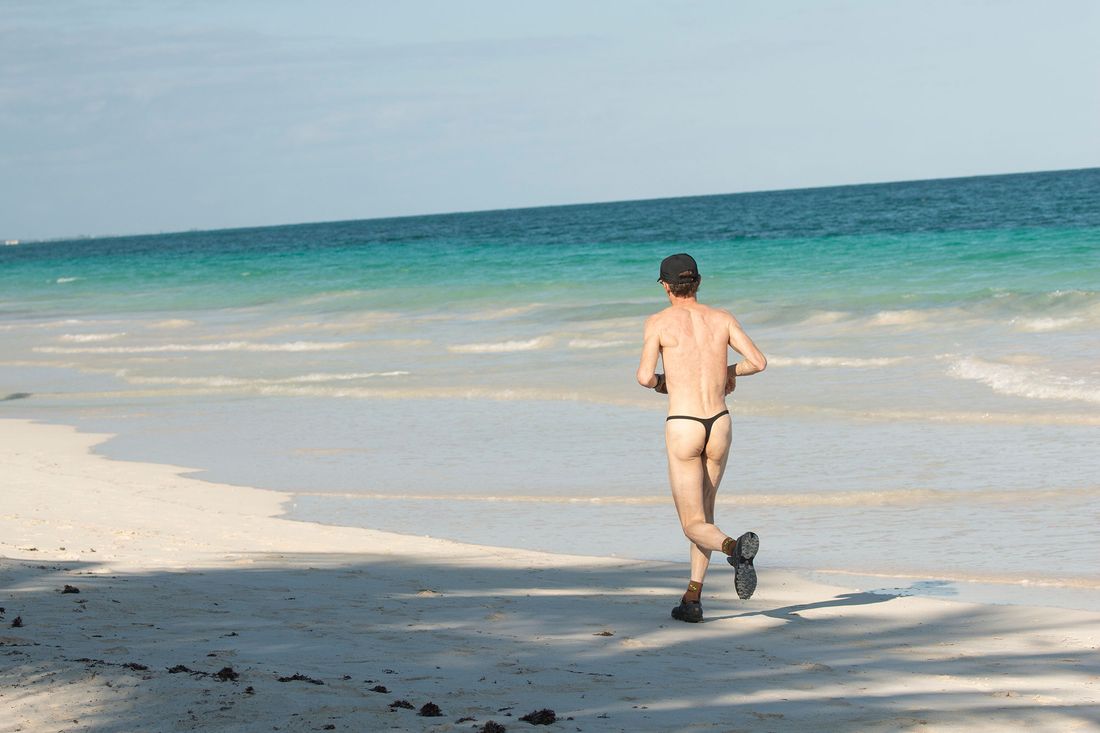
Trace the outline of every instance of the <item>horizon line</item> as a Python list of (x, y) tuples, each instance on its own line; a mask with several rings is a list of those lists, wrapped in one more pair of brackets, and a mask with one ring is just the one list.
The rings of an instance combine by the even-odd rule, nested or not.
[(538, 210), (545, 209), (663, 201), (682, 199), (820, 190), (869, 186), (960, 180), (978, 178), (1001, 177), (1050, 173), (1067, 173), (1100, 169), (1100, 165), (1071, 168), (974, 174), (936, 178), (918, 178), (809, 186), (790, 188), (770, 188), (698, 194), (689, 194), (640, 198), (544, 204), (497, 208), (458, 210), (362, 217), (357, 218), (259, 224), (213, 228), (193, 228), (150, 232), (90, 234), (78, 234), (39, 238), (4, 237), (5, 241), (18, 241), (19, 245), (98, 239), (116, 239), (136, 237), (240, 231), (259, 229), (392, 220)]

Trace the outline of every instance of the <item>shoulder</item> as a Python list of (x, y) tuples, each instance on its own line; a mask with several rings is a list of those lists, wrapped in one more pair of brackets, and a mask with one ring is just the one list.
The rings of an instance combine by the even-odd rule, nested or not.
[(738, 321), (730, 311), (722, 308), (711, 306), (706, 306), (708, 309), (708, 315), (715, 320), (732, 325), (738, 325)]
[(649, 316), (646, 320), (645, 325), (646, 330), (661, 328), (659, 327), (668, 320), (669, 310), (671, 310), (667, 308)]

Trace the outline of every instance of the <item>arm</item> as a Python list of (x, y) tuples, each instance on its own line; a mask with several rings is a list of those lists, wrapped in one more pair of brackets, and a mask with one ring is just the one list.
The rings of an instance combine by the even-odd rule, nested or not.
[(660, 351), (660, 338), (657, 330), (655, 317), (650, 317), (645, 323), (644, 339), (641, 357), (636, 376), (638, 383), (642, 386), (648, 388), (654, 388), (659, 382), (655, 372)]
[(729, 329), (729, 345), (737, 352), (745, 358), (741, 361), (728, 367), (727, 380), (727, 388), (732, 391), (731, 383), (737, 376), (747, 376), (764, 371), (767, 365), (767, 359), (741, 327), (740, 323), (731, 314)]

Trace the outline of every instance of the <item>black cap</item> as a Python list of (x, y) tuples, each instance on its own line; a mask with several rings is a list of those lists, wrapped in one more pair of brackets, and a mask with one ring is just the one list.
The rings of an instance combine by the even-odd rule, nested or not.
[(680, 253), (665, 258), (661, 264), (659, 281), (672, 285), (689, 283), (699, 281), (700, 277), (696, 262), (691, 256), (685, 253)]

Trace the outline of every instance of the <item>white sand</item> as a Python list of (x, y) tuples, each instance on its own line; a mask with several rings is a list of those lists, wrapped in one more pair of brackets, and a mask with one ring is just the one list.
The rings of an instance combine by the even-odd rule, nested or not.
[[(0, 731), (271, 731), (478, 730), (491, 719), (513, 731), (846, 730), (1100, 730), (1100, 614), (1044, 608), (975, 605), (910, 597), (875, 596), (817, 584), (767, 566), (767, 537), (762, 547), (760, 588), (748, 603), (735, 599), (730, 568), (716, 565), (706, 587), (707, 624), (689, 625), (671, 621), (667, 614), (684, 583), (686, 566), (552, 555), (286, 521), (278, 517), (285, 494), (184, 479), (178, 467), (107, 460), (89, 450), (107, 437), (15, 420), (0, 420), (0, 706)], [(396, 699), (439, 705), (443, 717), (419, 717), (414, 710), (388, 708)], [(541, 707), (556, 710), (559, 722), (536, 729), (518, 718)], [(231, 666), (238, 680), (167, 671), (178, 664), (206, 674)], [(277, 680), (298, 673), (325, 683)]]

